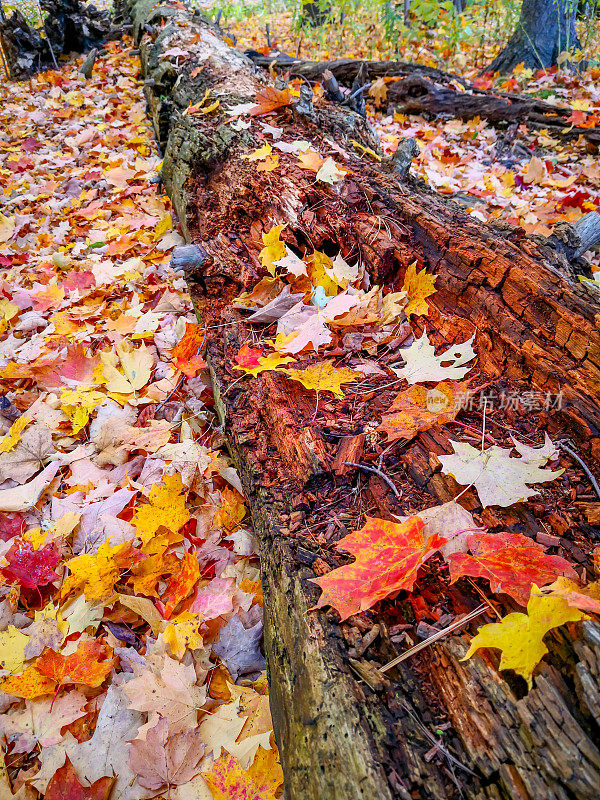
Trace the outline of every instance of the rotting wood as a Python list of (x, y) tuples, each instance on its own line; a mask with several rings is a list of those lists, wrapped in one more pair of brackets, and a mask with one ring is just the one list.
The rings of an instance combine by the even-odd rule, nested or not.
[[(196, 308), (208, 326), (208, 356), (222, 424), (246, 489), (261, 547), (265, 603), (265, 637), (275, 729), (285, 771), (287, 798), (339, 800), (422, 797), (497, 800), (595, 798), (600, 777), (597, 729), (600, 627), (591, 621), (551, 638), (552, 662), (541, 664), (534, 689), (525, 696), (499, 673), (494, 657), (478, 655), (463, 664), (464, 636), (449, 637), (399, 666), (389, 681), (378, 676), (371, 649), (387, 661), (396, 655), (381, 618), (378, 638), (363, 659), (351, 661), (335, 612), (309, 612), (318, 593), (307, 580), (329, 569), (329, 553), (304, 525), (308, 513), (319, 514), (318, 492), (350, 493), (354, 474), (333, 477), (340, 451), (314, 423), (314, 401), (278, 373), (265, 373), (255, 380), (240, 382), (233, 357), (248, 338), (249, 327), (231, 306), (232, 297), (254, 286), (262, 272), (258, 258), (260, 234), (274, 222), (287, 223), (286, 241), (339, 248), (345, 256), (360, 254), (374, 281), (399, 288), (405, 267), (414, 260), (438, 275), (428, 326), (449, 341), (462, 341), (475, 331), (481, 367), (490, 380), (508, 378), (519, 384), (565, 393), (565, 406), (547, 418), (551, 430), (568, 431), (595, 465), (600, 451), (596, 406), (600, 389), (600, 317), (595, 295), (572, 276), (567, 263), (547, 241), (481, 225), (415, 182), (402, 182), (351, 155), (347, 163), (353, 171), (336, 194), (284, 159), (284, 171), (259, 175), (239, 156), (256, 144), (250, 132), (234, 132), (221, 115), (182, 116), (182, 111), (208, 90), (224, 104), (252, 100), (262, 78), (245, 58), (227, 48), (212, 28), (172, 7), (164, 18), (153, 8), (149, 35), (138, 4), (137, 25), (148, 100), (155, 128), (166, 147), (163, 177), (188, 237), (208, 254), (197, 276)], [(448, 500), (459, 491), (453, 481), (440, 473), (436, 453), (447, 452), (448, 432), (434, 429), (418, 436), (401, 455), (406, 473), (399, 488), (424, 487), (435, 500)], [(327, 152), (327, 136), (349, 153), (351, 138), (373, 147), (372, 136), (361, 118), (337, 108), (315, 106), (317, 124), (283, 109), (276, 119), (298, 138), (310, 138)], [(441, 708), (454, 726), (432, 756), (430, 728)], [(531, 508), (516, 508), (509, 524), (534, 535), (542, 531)], [(173, 65), (160, 56), (175, 43), (192, 54), (188, 63)], [(481, 518), (491, 527), (505, 521), (488, 508)], [(464, 497), (466, 507), (478, 508), (472, 491)], [(333, 419), (346, 401), (328, 404)], [(362, 425), (350, 436), (370, 435)]]

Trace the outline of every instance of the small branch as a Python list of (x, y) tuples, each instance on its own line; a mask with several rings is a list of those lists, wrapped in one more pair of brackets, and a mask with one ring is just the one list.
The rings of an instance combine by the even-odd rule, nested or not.
[(396, 498), (400, 499), (401, 494), (392, 481), (381, 469), (358, 463), (352, 462), (342, 462), (343, 465), (352, 466), (367, 472), (372, 473), (380, 477), (390, 488)]
[(434, 643), (443, 638), (448, 634), (461, 627), (487, 611), (489, 607), (482, 605), (475, 610), (429, 637), (424, 641), (418, 644), (406, 651), (396, 658), (377, 670), (381, 673), (385, 672), (400, 663)]
[(599, 499), (600, 499), (600, 488), (593, 474), (586, 464), (577, 453), (573, 450), (563, 441), (559, 441), (558, 445), (574, 459), (575, 459), (582, 468), (589, 479)]

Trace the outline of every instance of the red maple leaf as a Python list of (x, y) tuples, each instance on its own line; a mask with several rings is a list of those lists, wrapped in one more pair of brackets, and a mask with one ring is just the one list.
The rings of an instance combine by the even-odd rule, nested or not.
[(24, 523), (21, 514), (11, 513), (8, 514), (0, 513), (0, 540), (5, 541), (9, 541), (22, 533)]
[(371, 608), (377, 602), (401, 590), (412, 591), (419, 567), (447, 541), (435, 534), (426, 541), (423, 531), (425, 523), (418, 517), (409, 517), (404, 523), (397, 523), (369, 517), (363, 528), (343, 538), (336, 545), (356, 557), (355, 562), (336, 569), (327, 575), (311, 580), (324, 590), (315, 608), (330, 605), (338, 610), (343, 620), (352, 615)]
[(259, 360), (262, 354), (262, 349), (252, 348), (246, 342), (240, 349), (235, 358), (238, 365), (245, 368), (253, 368), (259, 366)]
[(64, 765), (57, 770), (49, 781), (44, 796), (46, 800), (108, 800), (115, 778), (111, 777), (103, 777), (97, 780), (89, 786), (84, 786), (80, 783), (76, 772), (68, 757), (67, 757)]
[(5, 556), (9, 564), (1, 570), (6, 580), (19, 582), (23, 586), (29, 589), (34, 589), (52, 582), (61, 578), (55, 571), (61, 557), (55, 544), (50, 544), (35, 550), (31, 543), (20, 541), (14, 543)]
[(465, 576), (484, 578), (490, 582), (491, 590), (496, 593), (501, 592), (509, 595), (521, 605), (526, 606), (528, 602), (532, 584), (543, 586), (551, 583), (560, 575), (574, 580), (578, 579), (577, 573), (567, 561), (561, 557), (546, 554), (543, 547), (520, 533), (470, 533), (467, 537), (468, 547), (472, 554), (462, 553), (453, 553), (448, 558), (451, 583)]

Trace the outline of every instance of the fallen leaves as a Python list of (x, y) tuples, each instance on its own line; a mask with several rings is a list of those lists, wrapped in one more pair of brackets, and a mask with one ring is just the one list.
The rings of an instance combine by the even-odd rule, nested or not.
[(511, 669), (523, 677), (531, 689), (533, 670), (548, 650), (543, 641), (544, 636), (552, 629), (568, 622), (575, 622), (585, 618), (585, 614), (569, 605), (564, 598), (540, 595), (538, 589), (534, 584), (530, 600), (527, 605), (527, 614), (517, 612), (509, 614), (498, 623), (493, 623), (482, 626), (472, 640), (463, 661), (472, 656), (479, 648), (488, 647), (501, 649), (500, 669)]
[(344, 537), (337, 543), (337, 547), (355, 556), (356, 560), (351, 564), (337, 568), (327, 575), (311, 580), (323, 590), (315, 609), (328, 605), (338, 610), (342, 619), (370, 608), (379, 601), (403, 589), (411, 591), (416, 580), (419, 567), (447, 541), (435, 534), (426, 540), (423, 532), (424, 524), (419, 517), (411, 517), (405, 522), (399, 524), (379, 519), (368, 519), (364, 527)]
[(503, 592), (509, 595), (522, 606), (527, 606), (533, 584), (544, 585), (551, 582), (559, 575), (572, 579), (577, 579), (577, 573), (564, 558), (545, 554), (543, 547), (519, 533), (468, 533), (467, 538), (468, 547), (472, 554), (454, 553), (447, 558), (450, 568), (450, 579), (452, 583), (461, 577), (468, 576), (486, 579), (490, 582), (490, 588), (494, 593)]
[(303, 370), (291, 369), (285, 370), (286, 375), (292, 379), (299, 382), (306, 388), (318, 392), (330, 392), (337, 397), (343, 397), (342, 385), (348, 383), (355, 381), (360, 374), (345, 367), (335, 367), (331, 361), (313, 364)]
[(522, 453), (521, 458), (513, 458), (510, 454), (511, 450), (494, 445), (486, 449), (478, 449), (467, 443), (450, 441), (455, 454), (440, 456), (443, 472), (452, 475), (459, 484), (466, 486), (474, 485), (477, 491), (483, 507), (496, 505), (506, 507), (527, 499), (538, 492), (526, 485), (554, 480), (562, 474), (563, 470), (553, 472), (542, 468), (554, 454), (554, 446), (541, 448), (537, 450), (515, 443), (515, 447)]
[[(160, 167), (135, 81), (137, 66), (123, 43), (114, 43), (96, 61), (97, 80), (83, 84), (76, 77), (76, 60), (61, 70), (34, 75), (30, 87), (45, 109), (17, 114), (6, 141), (34, 143), (19, 170), (7, 170), (9, 208), (0, 217), (0, 264), (4, 270), (0, 303), (0, 352), (3, 396), (0, 406), (0, 570), (4, 583), (0, 660), (5, 701), (0, 727), (12, 773), (0, 787), (12, 796), (11, 781), (21, 786), (15, 797), (63, 797), (78, 800), (136, 800), (158, 793), (209, 791), (199, 774), (212, 766), (199, 733), (199, 722), (230, 700), (206, 697), (217, 662), (224, 681), (244, 675), (250, 707), (255, 696), (259, 731), (239, 734), (236, 754), (251, 769), (259, 746), (270, 747), (271, 723), (264, 702), (261, 607), (254, 536), (242, 527), (245, 512), (239, 475), (219, 451), (208, 370), (202, 358), (205, 329), (197, 324), (183, 280), (169, 267), (170, 251), (182, 241), (166, 195), (159, 193), (155, 178)], [(0, 117), (30, 101), (19, 84), (1, 85)], [(204, 118), (219, 107), (207, 97), (188, 112)], [(286, 252), (280, 236), (272, 234), (265, 244), (282, 255)], [(0, 172), (17, 151), (0, 147)], [(273, 765), (259, 759), (254, 774), (258, 781)], [(107, 92), (106, 75), (118, 74), (118, 92)], [(289, 96), (265, 92), (264, 102), (285, 103)], [(280, 366), (295, 360), (277, 352), (269, 357)], [(36, 141), (22, 133), (35, 119)], [(173, 46), (171, 57), (184, 55)]]

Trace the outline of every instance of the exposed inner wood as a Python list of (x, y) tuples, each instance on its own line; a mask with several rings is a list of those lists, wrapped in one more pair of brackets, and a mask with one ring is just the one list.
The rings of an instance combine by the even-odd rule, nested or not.
[[(284, 127), (287, 137), (312, 140), (323, 155), (332, 152), (330, 141), (349, 154), (345, 166), (352, 170), (338, 191), (319, 183), (291, 157), (281, 154), (279, 170), (260, 173), (242, 156), (258, 144), (248, 131), (234, 132), (224, 112), (182, 116), (181, 111), (209, 90), (224, 105), (252, 100), (264, 79), (245, 57), (227, 47), (212, 28), (182, 9), (141, 2), (133, 7), (151, 115), (159, 138), (166, 146), (163, 177), (189, 239), (206, 254), (194, 276), (196, 311), (207, 326), (207, 349), (221, 421), (250, 501), (255, 527), (260, 537), (265, 601), (265, 630), (274, 723), (286, 779), (286, 797), (354, 800), (467, 797), (494, 800), (595, 798), (600, 780), (600, 753), (598, 745), (600, 626), (588, 621), (551, 638), (551, 661), (541, 663), (533, 689), (526, 695), (521, 684), (499, 671), (493, 653), (459, 661), (466, 649), (466, 635), (452, 635), (382, 676), (374, 667), (398, 654), (387, 632), (387, 612), (365, 614), (340, 627), (336, 612), (310, 612), (319, 592), (307, 579), (331, 569), (336, 531), (329, 540), (311, 532), (335, 508), (339, 524), (357, 519), (352, 500), (357, 470), (343, 466), (373, 452), (373, 429), (363, 416), (334, 438), (325, 431), (362, 399), (350, 396), (326, 403), (316, 415), (314, 398), (276, 371), (241, 380), (233, 358), (252, 330), (230, 303), (240, 292), (251, 289), (265, 272), (260, 263), (261, 234), (275, 224), (286, 224), (285, 241), (298, 247), (305, 244), (363, 260), (373, 283), (399, 290), (407, 266), (414, 261), (438, 276), (427, 328), (437, 344), (463, 341), (475, 333), (481, 380), (563, 394), (563, 405), (544, 418), (550, 434), (570, 435), (590, 465), (598, 466), (600, 437), (597, 408), (600, 385), (600, 311), (595, 294), (573, 276), (566, 260), (547, 240), (526, 237), (521, 230), (488, 228), (415, 182), (404, 182), (355, 156), (351, 141), (377, 146), (363, 119), (334, 105), (316, 105), (312, 119), (285, 107), (268, 121)], [(420, 434), (393, 461), (400, 502), (376, 475), (366, 479), (366, 500), (382, 517), (405, 512), (412, 493), (425, 492), (433, 504), (454, 497), (460, 489), (439, 471), (438, 454), (449, 451), (449, 431), (439, 428)], [(490, 528), (519, 530), (534, 535), (545, 530), (530, 508), (514, 507), (505, 515), (480, 511), (475, 494), (464, 495), (468, 505)], [(480, 598), (449, 588), (457, 609), (472, 610)], [(191, 55), (179, 66), (160, 56), (176, 44)], [(448, 722), (439, 750), (430, 727)], [(360, 643), (379, 625), (360, 656)]]

